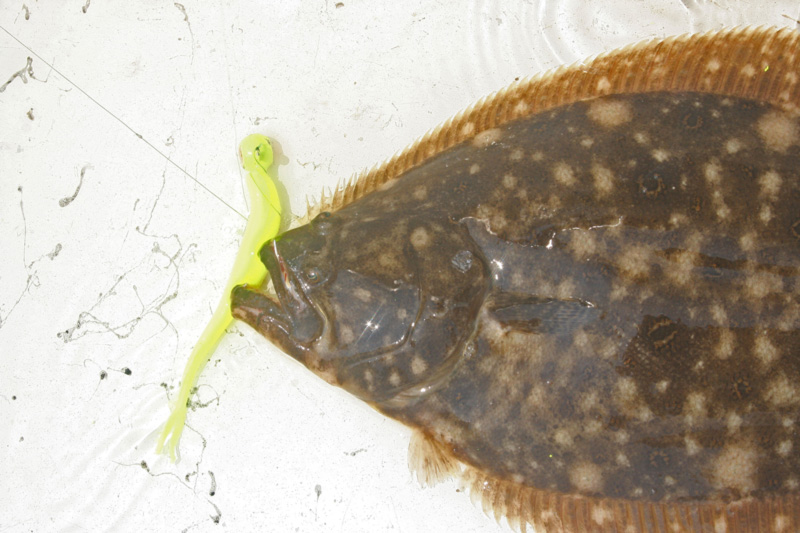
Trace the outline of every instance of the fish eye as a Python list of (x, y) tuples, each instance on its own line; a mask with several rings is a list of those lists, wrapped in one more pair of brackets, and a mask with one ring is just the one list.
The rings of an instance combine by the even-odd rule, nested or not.
[(322, 212), (317, 216), (313, 222), (313, 226), (317, 233), (324, 236), (328, 234), (331, 230), (333, 226), (332, 222), (329, 219), (331, 215), (329, 212)]
[(311, 283), (317, 283), (322, 280), (322, 273), (319, 269), (315, 267), (311, 267), (306, 270), (305, 275), (306, 280)]
[(331, 229), (331, 223), (326, 221), (322, 221), (315, 224), (315, 230), (316, 228), (318, 234), (323, 236), (329, 233)]

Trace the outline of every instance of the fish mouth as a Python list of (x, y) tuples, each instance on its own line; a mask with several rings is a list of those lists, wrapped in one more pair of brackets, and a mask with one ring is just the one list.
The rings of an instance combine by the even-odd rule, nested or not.
[(306, 295), (299, 281), (280, 252), (278, 244), (279, 239), (274, 239), (264, 244), (259, 253), (261, 259), (267, 269), (276, 295), (271, 297), (258, 290), (253, 290), (244, 285), (235, 287), (231, 294), (231, 312), (234, 317), (242, 320), (293, 355), (308, 351), (309, 345), (320, 337), (323, 323), (321, 316)]

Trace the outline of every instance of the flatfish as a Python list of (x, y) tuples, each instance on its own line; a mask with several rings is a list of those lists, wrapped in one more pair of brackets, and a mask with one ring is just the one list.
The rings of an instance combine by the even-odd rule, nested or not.
[(488, 511), (524, 531), (800, 531), (800, 34), (789, 29), (746, 28), (646, 42), (511, 85), (446, 122), (398, 155), (358, 177), (310, 212), (307, 223), (265, 243), (259, 254), (272, 278), (262, 287), (239, 286), (232, 291), (232, 313), (321, 377), (414, 429), (408, 461), (424, 485), (457, 476)]

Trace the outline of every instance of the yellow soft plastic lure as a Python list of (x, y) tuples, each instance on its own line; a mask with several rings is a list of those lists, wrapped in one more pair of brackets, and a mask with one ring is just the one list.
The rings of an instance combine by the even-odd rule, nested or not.
[(247, 137), (239, 144), (239, 155), (242, 166), (248, 173), (247, 185), (251, 201), (251, 208), (243, 238), (223, 295), (211, 319), (195, 345), (185, 368), (179, 393), (172, 406), (172, 410), (159, 437), (156, 451), (161, 454), (165, 446), (172, 461), (176, 461), (176, 451), (185, 423), (188, 400), (198, 378), (233, 319), (230, 310), (230, 293), (234, 286), (241, 285), (261, 286), (267, 273), (257, 254), (262, 244), (276, 236), (279, 229), (282, 211), (276, 187), (267, 170), (273, 163), (273, 152), (269, 139), (262, 135), (254, 134)]

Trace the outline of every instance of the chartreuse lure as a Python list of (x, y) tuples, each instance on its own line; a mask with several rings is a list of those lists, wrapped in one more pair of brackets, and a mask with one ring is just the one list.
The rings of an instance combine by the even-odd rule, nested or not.
[(254, 133), (240, 142), (239, 153), (242, 166), (248, 172), (247, 183), (252, 205), (243, 238), (231, 273), (220, 301), (212, 317), (195, 346), (185, 368), (179, 393), (172, 406), (172, 410), (158, 440), (156, 453), (162, 453), (165, 445), (171, 459), (175, 461), (177, 448), (185, 423), (188, 400), (197, 379), (213, 353), (226, 330), (233, 320), (230, 309), (230, 293), (234, 286), (241, 285), (260, 286), (265, 279), (267, 272), (258, 256), (258, 251), (263, 243), (275, 237), (278, 233), (282, 210), (275, 185), (267, 171), (273, 161), (273, 153), (269, 138)]

